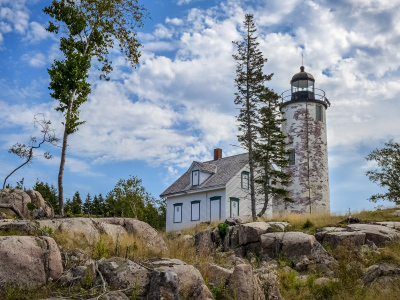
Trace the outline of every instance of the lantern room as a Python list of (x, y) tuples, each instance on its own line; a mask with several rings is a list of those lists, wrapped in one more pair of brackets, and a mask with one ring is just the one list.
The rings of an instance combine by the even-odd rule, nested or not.
[(313, 76), (309, 73), (305, 72), (305, 70), (304, 66), (301, 66), (300, 69), (301, 72), (298, 73), (293, 76), (291, 82), (291, 100), (292, 100), (315, 99), (314, 90), (314, 86), (315, 80)]

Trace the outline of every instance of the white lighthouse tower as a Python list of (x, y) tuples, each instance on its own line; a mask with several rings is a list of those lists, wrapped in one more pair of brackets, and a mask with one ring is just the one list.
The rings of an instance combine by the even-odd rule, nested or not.
[(286, 148), (291, 149), (290, 162), (287, 170), (292, 174), (292, 183), (288, 188), (290, 192), (290, 197), (294, 199), (294, 203), (285, 203), (285, 211), (290, 212), (308, 213), (325, 212), (330, 212), (330, 200), (327, 143), (326, 118), (326, 111), (330, 104), (323, 91), (314, 87), (315, 80), (313, 76), (305, 71), (304, 66), (300, 66), (301, 71), (293, 76), (291, 82), (291, 89), (282, 93), (282, 103), (281, 110), (284, 114), (285, 121), (282, 125), (282, 130), (288, 137), (288, 141), (292, 143)]

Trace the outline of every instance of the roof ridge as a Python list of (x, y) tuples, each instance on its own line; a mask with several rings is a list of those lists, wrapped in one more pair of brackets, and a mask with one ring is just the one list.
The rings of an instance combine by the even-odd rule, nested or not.
[(246, 154), (248, 154), (248, 152), (246, 152), (244, 153), (238, 154), (225, 157), (221, 158), (217, 160), (213, 160), (202, 162), (205, 163), (212, 162), (216, 161), (230, 158), (241, 155)]

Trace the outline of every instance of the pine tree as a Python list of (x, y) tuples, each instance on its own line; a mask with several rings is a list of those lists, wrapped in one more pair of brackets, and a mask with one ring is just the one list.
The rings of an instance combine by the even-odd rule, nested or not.
[(250, 182), (249, 181), (250, 188), (251, 208), (253, 220), (256, 216), (255, 183), (255, 165), (253, 149), (255, 140), (257, 137), (257, 129), (258, 115), (257, 106), (260, 101), (260, 95), (263, 89), (263, 82), (269, 78), (263, 74), (262, 69), (266, 61), (258, 47), (257, 37), (255, 35), (256, 27), (253, 21), (253, 15), (246, 13), (244, 24), (245, 32), (243, 38), (245, 40), (233, 42), (237, 47), (237, 54), (232, 55), (236, 61), (236, 74), (235, 85), (239, 91), (235, 93), (235, 104), (240, 106), (240, 112), (237, 118), (239, 122), (238, 128), (241, 133), (238, 137), (239, 141), (244, 148), (248, 150), (249, 154)]
[[(260, 97), (262, 105), (259, 112), (258, 138), (254, 144), (254, 156), (257, 166), (256, 182), (260, 188), (256, 192), (264, 196), (263, 204), (263, 208), (258, 214), (259, 218), (263, 215), (273, 199), (282, 199), (291, 203), (292, 199), (288, 197), (289, 192), (285, 187), (290, 184), (290, 174), (281, 171), (288, 165), (289, 161), (288, 155), (290, 151), (285, 150), (287, 145), (286, 136), (282, 133), (281, 126), (285, 120), (280, 110), (279, 97), (274, 91), (265, 86)], [(273, 74), (268, 76), (269, 81)]]
[(84, 203), (82, 206), (83, 214), (89, 215), (92, 214), (91, 208), (92, 204), (92, 199), (89, 193), (88, 193)]
[(38, 178), (35, 184), (32, 189), (39, 192), (42, 196), (46, 203), (54, 209), (54, 213), (58, 211), (58, 206), (57, 189), (55, 188), (53, 184), (51, 184), (51, 186), (47, 183), (41, 182)]
[(106, 203), (104, 198), (103, 198), (102, 194), (99, 194), (98, 198), (100, 205), (100, 207), (101, 215), (105, 216), (109, 216), (109, 209)]
[(101, 210), (100, 205), (100, 203), (96, 194), (93, 198), (93, 199), (91, 207), (91, 213), (94, 215), (101, 215), (100, 208)]
[(82, 200), (81, 200), (79, 192), (77, 191), (74, 195), (71, 202), (70, 206), (71, 210), (70, 208), (71, 213), (75, 215), (82, 214)]

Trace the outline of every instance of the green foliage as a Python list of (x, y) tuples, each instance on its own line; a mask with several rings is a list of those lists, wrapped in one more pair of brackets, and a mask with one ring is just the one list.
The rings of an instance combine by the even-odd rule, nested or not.
[(54, 184), (49, 185), (48, 183), (41, 182), (38, 178), (35, 184), (32, 189), (39, 192), (40, 193), (47, 204), (54, 209), (54, 213), (58, 211), (58, 207), (57, 190), (53, 185)]
[(65, 210), (69, 212), (70, 212), (74, 215), (82, 214), (82, 200), (81, 200), (79, 192), (77, 191), (74, 195), (72, 201), (69, 203), (68, 210), (67, 209), (67, 204)]
[(303, 224), (302, 228), (304, 229), (308, 229), (314, 227), (314, 223), (309, 220), (308, 218), (304, 224)]
[(146, 192), (145, 188), (141, 184), (141, 180), (134, 176), (132, 176), (127, 180), (120, 180), (112, 191), (108, 193), (105, 201), (106, 203), (109, 215), (115, 217), (125, 217), (136, 218), (147, 223), (157, 229), (165, 229), (165, 222), (166, 204), (165, 200), (157, 200)]
[(243, 41), (232, 42), (237, 46), (237, 53), (232, 56), (236, 62), (236, 72), (235, 85), (237, 89), (235, 97), (234, 103), (239, 106), (239, 113), (237, 117), (239, 134), (238, 139), (244, 149), (248, 150), (249, 154), (249, 175), (250, 195), (252, 214), (252, 218), (256, 219), (256, 211), (254, 177), (255, 164), (253, 151), (254, 143), (257, 137), (258, 106), (260, 103), (260, 95), (263, 90), (263, 84), (265, 80), (269, 80), (272, 75), (266, 76), (263, 73), (263, 68), (266, 61), (258, 47), (257, 37), (255, 36), (256, 28), (253, 19), (253, 15), (245, 14)]
[(0, 288), (0, 299), (9, 300), (23, 300), (44, 299), (50, 297), (50, 292), (46, 287), (34, 288), (22, 288), (16, 285), (8, 285), (10, 286), (6, 286), (2, 291)]
[(398, 203), (400, 203), (400, 186), (399, 182), (400, 174), (400, 144), (391, 140), (385, 144), (386, 148), (376, 149), (369, 154), (366, 158), (367, 161), (375, 161), (380, 169), (371, 170), (366, 172), (366, 176), (380, 187), (389, 189), (385, 194), (379, 193), (370, 197), (369, 200), (376, 203), (379, 200), (386, 200)]
[(54, 233), (52, 228), (48, 226), (43, 226), (42, 230), (48, 234), (50, 235), (48, 236), (53, 236)]
[(226, 295), (227, 291), (225, 287), (222, 278), (219, 286), (214, 286), (210, 287), (210, 290), (212, 294), (213, 295), (215, 300), (222, 300), (226, 299)]
[(136, 0), (53, 0), (51, 4), (42, 10), (53, 19), (45, 29), (49, 32), (60, 35), (60, 49), (63, 54), (64, 58), (60, 60), (55, 60), (48, 72), (50, 76), (49, 89), (53, 91), (50, 96), (59, 101), (59, 106), (55, 109), (64, 115), (64, 133), (60, 167), (59, 172), (59, 212), (63, 215), (63, 174), (65, 162), (68, 135), (72, 134), (77, 131), (79, 126), (86, 122), (79, 120), (79, 110), (82, 104), (86, 102), (91, 91), (91, 85), (87, 80), (89, 76), (89, 71), (91, 67), (92, 59), (96, 59), (100, 65), (100, 79), (104, 78), (109, 81), (108, 74), (113, 70), (109, 58), (109, 49), (114, 47), (116, 43), (133, 67), (137, 65), (140, 54), (138, 49), (141, 45), (136, 38), (136, 30), (144, 25), (142, 21), (144, 17), (145, 9), (139, 6)]
[(105, 259), (109, 258), (109, 251), (106, 246), (104, 241), (101, 238), (96, 244), (93, 250), (93, 258), (96, 259), (107, 258)]
[(280, 266), (284, 267), (287, 266), (292, 268), (293, 266), (294, 268), (294, 262), (290, 259), (287, 257), (283, 255), (280, 255), (278, 258), (278, 262)]
[[(264, 197), (264, 206), (257, 216), (261, 217), (271, 203), (273, 198), (277, 198), (282, 199), (287, 202), (294, 202), (289, 196), (289, 192), (286, 188), (291, 182), (289, 173), (282, 171), (288, 166), (289, 162), (288, 156), (290, 151), (285, 148), (290, 144), (285, 141), (286, 137), (282, 132), (281, 127), (284, 121), (283, 114), (280, 110), (279, 96), (274, 91), (264, 87), (260, 95), (259, 123), (257, 127), (258, 137), (254, 143), (254, 158), (259, 170), (256, 174), (255, 182), (258, 183), (260, 188), (256, 192)], [(267, 79), (268, 81), (272, 78), (272, 73)]]
[(85, 200), (85, 201), (82, 206), (82, 208), (83, 214), (90, 215), (92, 214), (92, 199), (89, 193), (88, 194)]
[(226, 235), (226, 231), (229, 226), (227, 223), (219, 223), (218, 226), (218, 231), (221, 238), (224, 239)]
[(89, 269), (87, 268), (84, 280), (82, 286), (85, 289), (89, 289), (93, 287), (93, 284), (91, 275)]
[(28, 210), (33, 211), (34, 209), (38, 209), (38, 206), (35, 204), (31, 202), (27, 203), (27, 206)]

